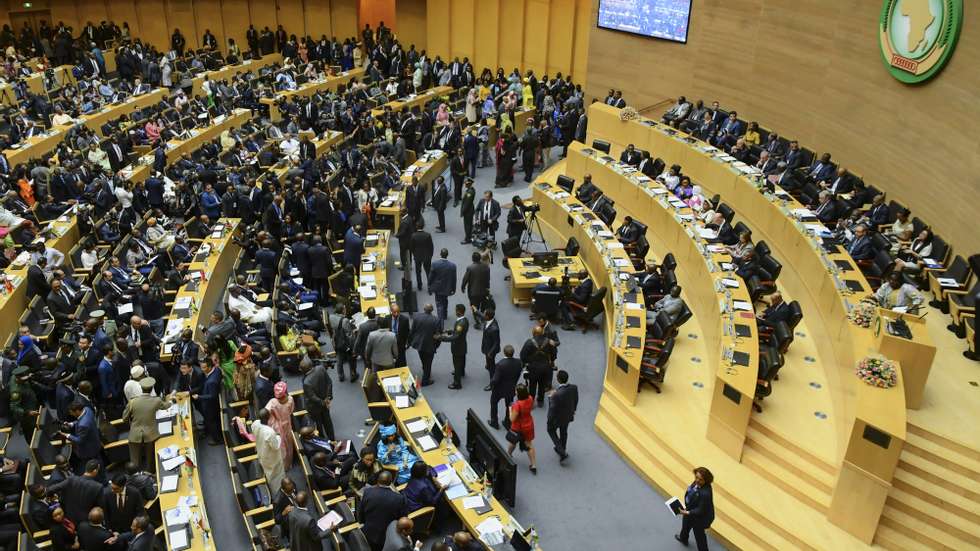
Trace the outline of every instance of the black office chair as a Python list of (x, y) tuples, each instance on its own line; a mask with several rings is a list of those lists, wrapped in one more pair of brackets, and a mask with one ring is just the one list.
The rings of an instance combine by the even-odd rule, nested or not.
[[(934, 307), (939, 308), (948, 315), (948, 306), (946, 303), (947, 290), (964, 290), (970, 279), (973, 273), (969, 263), (961, 256), (957, 255), (947, 269), (940, 272), (931, 272), (929, 280), (930, 288), (934, 298), (929, 304)], [(951, 287), (947, 288), (939, 285), (938, 278), (948, 278), (956, 281), (956, 287)]]
[(567, 302), (575, 323), (582, 327), (582, 333), (586, 333), (589, 329), (599, 327), (593, 321), (594, 318), (603, 312), (605, 306), (604, 299), (608, 291), (606, 287), (601, 287), (593, 293), (587, 305), (582, 305), (572, 302)]
[(763, 411), (761, 403), (764, 398), (770, 396), (772, 392), (773, 381), (778, 379), (778, 373), (783, 364), (783, 359), (775, 349), (767, 347), (760, 347), (759, 369), (759, 373), (755, 395), (753, 403), (753, 409), (757, 412), (761, 413)]
[(685, 302), (682, 302), (682, 307), (681, 311), (678, 316), (674, 321), (674, 330), (676, 336), (679, 328), (683, 325), (693, 317), (693, 313)]
[(611, 147), (609, 141), (595, 139), (592, 144), (592, 149), (605, 153), (608, 155), (610, 152)]
[(559, 175), (556, 180), (556, 185), (566, 192), (570, 194), (574, 186), (575, 180), (569, 176), (563, 175)]
[(561, 292), (557, 290), (536, 290), (532, 296), (532, 301), (531, 310), (536, 314), (545, 316), (549, 319), (556, 319), (558, 315), (561, 296)]
[(555, 248), (554, 250), (562, 251), (564, 255), (569, 257), (578, 255), (580, 248), (580, 244), (574, 236), (568, 239), (564, 248)]
[(764, 240), (760, 240), (754, 244), (754, 250), (756, 255), (760, 257), (765, 256), (771, 255), (771, 251), (769, 246)]
[(781, 272), (782, 264), (772, 256), (766, 256), (759, 259), (759, 270), (746, 281), (746, 284), (752, 301), (756, 302), (764, 296), (774, 293), (777, 289), (776, 282)]
[(659, 157), (654, 160), (653, 167), (653, 177), (655, 178), (661, 174), (662, 174), (666, 166), (665, 161)]
[(664, 382), (669, 359), (672, 353), (674, 345), (674, 338), (670, 337), (666, 342), (663, 348), (655, 357), (651, 358), (645, 356), (641, 362), (640, 371), (640, 385), (639, 391), (644, 383), (650, 384), (654, 389), (657, 394), (662, 392), (660, 385)]
[(667, 253), (664, 257), (660, 265), (663, 270), (674, 271), (677, 265), (675, 257), (672, 253)]
[(724, 203), (719, 203), (715, 211), (722, 214), (724, 220), (730, 223), (734, 216), (735, 212), (731, 207)]
[(751, 236), (752, 233), (749, 227), (743, 222), (739, 221), (739, 222), (735, 223), (733, 227), (734, 231), (735, 231), (736, 235), (740, 235), (743, 233), (747, 233)]

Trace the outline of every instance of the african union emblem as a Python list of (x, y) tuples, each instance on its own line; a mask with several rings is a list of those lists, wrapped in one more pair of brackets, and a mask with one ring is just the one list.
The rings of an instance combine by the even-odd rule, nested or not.
[(893, 77), (905, 83), (919, 83), (930, 79), (940, 71), (952, 55), (960, 33), (963, 15), (963, 0), (884, 0), (879, 27), (881, 51), (883, 60)]

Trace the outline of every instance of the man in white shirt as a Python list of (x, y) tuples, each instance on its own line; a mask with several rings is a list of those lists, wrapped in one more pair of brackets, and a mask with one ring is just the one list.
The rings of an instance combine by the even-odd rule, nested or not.
[(55, 107), (55, 112), (52, 118), (52, 124), (56, 126), (70, 125), (75, 121), (70, 115), (66, 114), (60, 106)]
[(293, 160), (299, 160), (299, 142), (293, 134), (289, 134), (280, 144), (281, 153)]
[(266, 324), (270, 323), (272, 315), (272, 309), (268, 307), (260, 307), (246, 298), (241, 292), (240, 287), (234, 286), (229, 288), (229, 292), (228, 305), (230, 309), (238, 310), (243, 320), (250, 324)]

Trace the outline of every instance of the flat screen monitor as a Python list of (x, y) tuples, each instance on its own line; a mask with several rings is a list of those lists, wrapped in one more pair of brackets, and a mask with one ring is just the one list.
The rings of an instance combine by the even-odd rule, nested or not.
[(691, 0), (599, 0), (598, 17), (598, 27), (606, 29), (621, 31), (648, 37), (683, 43), (687, 43), (691, 6)]
[(511, 457), (496, 439), (493, 434), (474, 410), (467, 409), (466, 449), (469, 455), (468, 460), (471, 466), (477, 474), (481, 476), (486, 473), (492, 484), (494, 496), (512, 508), (516, 505), (516, 486), (517, 470), (516, 465)]

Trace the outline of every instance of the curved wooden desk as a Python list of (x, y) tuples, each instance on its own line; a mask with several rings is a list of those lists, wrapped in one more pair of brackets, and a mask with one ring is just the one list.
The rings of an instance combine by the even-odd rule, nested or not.
[(205, 80), (216, 81), (230, 79), (235, 75), (239, 73), (251, 73), (256, 72), (265, 67), (283, 62), (282, 53), (271, 53), (255, 60), (250, 59), (234, 65), (228, 65), (213, 71), (205, 71), (192, 79), (192, 94), (196, 96), (201, 93), (203, 84)]
[(261, 98), (260, 103), (267, 105), (270, 111), (270, 121), (275, 122), (281, 121), (282, 117), (278, 105), (279, 100), (284, 100), (288, 101), (295, 97), (307, 97), (323, 91), (336, 91), (341, 84), (346, 85), (353, 79), (357, 79), (364, 76), (364, 68), (358, 67), (331, 77), (328, 77), (321, 81), (309, 81), (300, 86), (295, 90), (277, 92), (273, 98)]
[[(648, 119), (621, 121), (619, 109), (597, 103), (589, 107), (588, 143), (595, 139), (607, 140), (612, 146), (611, 153), (616, 156), (631, 143), (670, 164), (681, 164), (684, 173), (702, 186), (706, 194), (718, 193), (752, 229), (756, 240), (764, 239), (784, 266), (793, 268), (782, 273), (778, 284), (803, 306), (813, 336), (831, 358), (822, 362), (830, 386), (837, 439), (836, 456), (843, 462), (827, 519), (868, 543), (872, 541), (905, 437), (905, 406), (903, 381), (895, 388), (888, 390), (889, 398), (872, 400), (852, 372), (859, 358), (879, 352), (872, 330), (853, 325), (847, 315), (860, 299), (871, 294), (871, 289), (855, 263), (841, 246), (833, 253), (826, 252), (814, 231), (821, 224), (801, 222), (793, 213), (803, 207), (778, 187), (775, 195), (765, 195), (759, 191), (759, 178), (723, 159), (717, 150), (685, 134)], [(854, 454), (855, 447), (868, 440), (851, 436), (863, 424), (875, 427), (887, 436), (887, 454)], [(841, 507), (848, 500), (858, 500), (867, 505), (859, 510)], [(902, 393), (902, 401), (893, 397), (895, 393)]]
[[(747, 285), (724, 266), (731, 261), (721, 245), (710, 245), (700, 236), (703, 225), (688, 207), (661, 184), (595, 150), (589, 149), (577, 142), (570, 145), (567, 160), (567, 174), (580, 182), (586, 173), (592, 174), (594, 184), (615, 203), (620, 217), (628, 215), (648, 226), (648, 239), (660, 258), (671, 252), (676, 257), (679, 285), (685, 288), (684, 299), (701, 325), (708, 348), (707, 363), (716, 374), (707, 433), (708, 438), (736, 459), (740, 459), (750, 416), (758, 377), (759, 340), (757, 326)], [(739, 331), (748, 332), (746, 337), (737, 337), (736, 323)]]
[[(539, 176), (532, 188), (532, 200), (541, 206), (538, 217), (552, 242), (563, 242), (574, 236), (580, 245), (579, 256), (584, 262), (597, 288), (603, 284), (607, 289), (604, 315), (608, 348), (605, 386), (631, 405), (635, 403), (639, 379), (639, 372), (646, 329), (646, 311), (642, 292), (630, 292), (626, 280), (634, 277), (635, 271), (627, 253), (606, 225), (593, 215), (587, 207), (555, 185), (557, 171), (548, 171)], [(628, 317), (640, 320), (630, 327)]]
[[(360, 297), (361, 311), (365, 312), (370, 308), (374, 308), (378, 316), (384, 316), (389, 314), (391, 301), (388, 286), (388, 269), (389, 265), (387, 251), (391, 233), (387, 230), (369, 230), (365, 237), (365, 246), (358, 283), (358, 290), (362, 287), (370, 287), (374, 293), (373, 297), (369, 298), (359, 291)], [(374, 268), (371, 272), (363, 270), (365, 261), (370, 261)]]
[(377, 107), (371, 110), (371, 116), (376, 117), (383, 115), (386, 107), (390, 109), (393, 113), (418, 106), (423, 108), (428, 102), (441, 97), (450, 95), (455, 90), (451, 87), (447, 86), (437, 86), (417, 94), (399, 98)]

